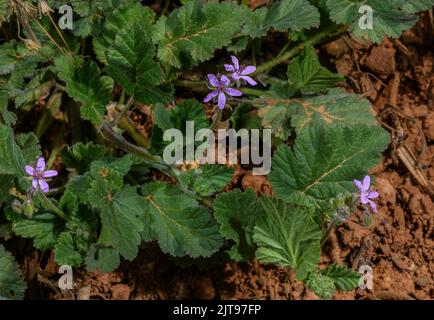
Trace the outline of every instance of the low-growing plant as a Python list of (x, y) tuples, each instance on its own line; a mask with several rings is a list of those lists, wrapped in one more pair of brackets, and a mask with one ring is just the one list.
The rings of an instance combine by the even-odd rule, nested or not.
[[(377, 125), (369, 103), (364, 97), (347, 92), (338, 86), (344, 79), (321, 64), (314, 46), (346, 32), (379, 43), (384, 36), (397, 37), (417, 22), (417, 12), (430, 9), (434, 0), (353, 1), (325, 0), (269, 1), (269, 5), (252, 10), (246, 5), (248, 1), (206, 1), (194, 0), (171, 3), (159, 13), (135, 0), (61, 0), (0, 0), (0, 23), (3, 31), (0, 49), (0, 220), (0, 237), (13, 235), (33, 239), (34, 248), (53, 251), (57, 264), (110, 272), (119, 266), (121, 259), (134, 260), (142, 244), (156, 240), (163, 252), (174, 257), (209, 257), (224, 250), (233, 261), (250, 261), (256, 257), (262, 263), (289, 268), (321, 297), (331, 298), (336, 290), (353, 290), (358, 284), (360, 275), (348, 267), (333, 264), (324, 269), (318, 267), (321, 249), (331, 229), (349, 219), (359, 205), (365, 208), (367, 221), (375, 217), (377, 192), (370, 190), (369, 170), (380, 162), (382, 152), (388, 147), (389, 135)], [(258, 196), (252, 189), (224, 191), (235, 171), (227, 166), (195, 164), (189, 166), (165, 163), (162, 157), (165, 146), (164, 131), (173, 127), (185, 132), (185, 121), (195, 121), (195, 129), (216, 129), (223, 117), (229, 118), (233, 128), (272, 129), (273, 157), (269, 176), (274, 196)], [(23, 298), (25, 286), (13, 257), (0, 245), (0, 297)], [(149, 135), (143, 133), (129, 117), (129, 110), (150, 105), (153, 126)], [(57, 23), (59, 16), (56, 8), (71, 4), (74, 13), (72, 30), (61, 30)], [(373, 8), (373, 30), (360, 28), (359, 7), (363, 4)], [(212, 122), (205, 111), (214, 105)], [(270, 49), (265, 44), (271, 38), (275, 47)]]

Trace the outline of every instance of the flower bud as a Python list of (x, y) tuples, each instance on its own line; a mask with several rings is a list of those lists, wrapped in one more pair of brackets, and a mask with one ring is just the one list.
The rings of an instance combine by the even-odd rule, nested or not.
[(23, 204), (23, 211), (24, 215), (28, 217), (28, 218), (32, 218), (34, 211), (34, 205), (32, 200), (30, 199), (26, 199)]
[(13, 200), (11, 205), (12, 209), (15, 213), (21, 214), (23, 209), (23, 205), (22, 204), (19, 200), (15, 199), (16, 200)]
[(48, 5), (48, 3), (44, 0), (39, 0), (38, 3), (38, 10), (40, 15), (47, 15), (55, 11)]

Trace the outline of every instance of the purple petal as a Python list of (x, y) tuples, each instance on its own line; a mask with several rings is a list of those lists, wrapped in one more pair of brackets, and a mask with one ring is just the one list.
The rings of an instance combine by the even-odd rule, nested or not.
[(210, 84), (215, 87), (218, 87), (220, 84), (219, 80), (217, 78), (214, 74), (208, 74), (207, 76)]
[(366, 196), (366, 195), (362, 193), (360, 196), (360, 200), (362, 204), (366, 204), (370, 201)]
[(368, 175), (364, 177), (363, 182), (363, 191), (368, 191), (370, 187), (370, 176)]
[(250, 77), (248, 76), (241, 76), (242, 80), (243, 79), (251, 85), (253, 86), (257, 85), (257, 82)]
[(218, 90), (217, 92), (216, 90), (211, 92), (205, 97), (204, 102), (207, 103), (212, 100), (212, 99), (218, 95)]
[(232, 75), (233, 80), (237, 81), (238, 79), (239, 81), (240, 77), (238, 73), (236, 72), (235, 71)]
[(42, 192), (47, 193), (49, 190), (49, 186), (46, 181), (42, 180), (44, 179), (39, 179), (39, 185)]
[(372, 199), (378, 198), (379, 197), (379, 193), (375, 191), (371, 192), (367, 195), (367, 198)]
[(224, 86), (228, 86), (230, 84), (230, 80), (227, 76), (223, 75), (222, 75), (220, 79), (220, 83)]
[(226, 104), (226, 97), (224, 93), (222, 92), (220, 92), (218, 96), (218, 105), (219, 109), (224, 109), (224, 108)]
[(28, 165), (26, 165), (25, 168), (26, 173), (30, 175), (30, 176), (34, 176), (35, 172), (35, 169), (32, 167)]
[(369, 200), (369, 204), (372, 209), (374, 213), (378, 213), (377, 208), (374, 202)]
[(54, 177), (58, 175), (58, 172), (55, 170), (47, 170), (49, 171), (45, 171), (42, 176), (45, 178), (47, 178)]
[(239, 63), (238, 59), (234, 56), (232, 54), (231, 59), (236, 70), (239, 70)]
[(363, 188), (363, 187), (361, 182), (359, 180), (355, 179), (353, 181), (354, 185), (358, 188), (361, 193)]
[(45, 161), (43, 157), (40, 157), (37, 161), (36, 167), (36, 171), (38, 172), (42, 172), (45, 169), (46, 165)]
[(32, 181), (32, 185), (33, 189), (37, 191), (38, 189), (38, 179), (33, 179)]
[(230, 88), (225, 88), (225, 91), (228, 95), (233, 96), (242, 96), (242, 92), (236, 89)]
[(241, 75), (247, 75), (252, 73), (256, 71), (256, 67), (254, 66), (246, 66), (241, 73)]
[(235, 69), (233, 65), (225, 64), (224, 63), (224, 67), (227, 72), (235, 72)]

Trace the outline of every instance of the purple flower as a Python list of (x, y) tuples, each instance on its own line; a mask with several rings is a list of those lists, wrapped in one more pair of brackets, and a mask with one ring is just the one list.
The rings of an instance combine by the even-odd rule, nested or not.
[(40, 157), (37, 161), (36, 168), (31, 167), (33, 166), (26, 165), (25, 168), (26, 173), (33, 177), (32, 186), (35, 191), (41, 190), (42, 192), (47, 193), (49, 190), (49, 186), (47, 182), (43, 179), (57, 176), (58, 172), (54, 170), (49, 170), (45, 171), (46, 165), (45, 161), (43, 157)]
[(238, 90), (228, 87), (230, 85), (230, 81), (228, 77), (224, 75), (220, 76), (220, 81), (216, 76), (212, 74), (208, 74), (208, 78), (210, 85), (216, 89), (208, 94), (203, 101), (206, 103), (218, 96), (218, 105), (219, 109), (224, 109), (226, 102), (226, 94), (230, 96), (241, 96), (242, 92)]
[(251, 85), (254, 86), (258, 83), (251, 78), (252, 77), (246, 76), (256, 71), (256, 67), (255, 66), (251, 66), (239, 65), (239, 61), (236, 57), (232, 55), (231, 58), (233, 65), (227, 64), (224, 65), (226, 71), (228, 72), (232, 72), (232, 76), (233, 80), (238, 81), (236, 80), (242, 79), (244, 80)]
[(377, 209), (375, 203), (370, 199), (374, 199), (379, 197), (379, 196), (378, 192), (374, 191), (370, 192), (370, 176), (365, 176), (362, 182), (358, 180), (353, 180), (353, 181), (355, 185), (359, 190), (360, 194), (360, 202), (363, 204), (369, 204), (372, 209), (375, 213), (377, 213)]

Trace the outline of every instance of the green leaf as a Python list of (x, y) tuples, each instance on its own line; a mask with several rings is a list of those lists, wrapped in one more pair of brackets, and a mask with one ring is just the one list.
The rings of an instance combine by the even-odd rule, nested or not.
[(313, 47), (307, 47), (302, 54), (291, 60), (291, 61), (288, 67), (287, 75), (290, 86), (294, 92), (300, 92), (303, 94), (308, 94), (321, 92), (325, 89), (334, 87), (344, 79), (339, 75), (331, 72), (320, 64), (318, 57)]
[(154, 22), (155, 14), (152, 9), (134, 1), (133, 3), (112, 11), (106, 13), (106, 17), (103, 28), (99, 36), (93, 38), (93, 45), (95, 53), (100, 62), (107, 64), (106, 51), (115, 40), (117, 34), (123, 29), (136, 23), (140, 23), (144, 30), (151, 30), (151, 27)]
[(331, 299), (334, 294), (336, 290), (336, 288), (333, 279), (324, 275), (320, 273), (315, 272), (310, 274), (306, 281), (305, 280), (306, 287), (313, 291), (320, 297), (324, 299)]
[(328, 266), (324, 269), (320, 271), (322, 275), (326, 276), (333, 280), (335, 285), (338, 290), (345, 291), (350, 291), (357, 288), (361, 277), (361, 275), (353, 270), (341, 265), (332, 264)]
[(313, 217), (314, 213), (311, 207), (298, 207), (287, 204), (280, 200), (269, 197), (261, 197), (260, 202), (266, 213), (258, 218), (254, 231), (253, 238), (258, 246), (256, 255), (260, 262), (268, 264), (273, 264), (283, 267), (289, 267), (297, 272), (297, 278), (302, 279), (306, 278), (307, 274), (316, 268), (320, 258), (320, 242), (322, 233), (318, 225), (314, 222)]
[(166, 145), (171, 142), (163, 142), (163, 131), (170, 129), (179, 129), (186, 137), (186, 121), (194, 121), (194, 131), (195, 133), (200, 129), (209, 127), (209, 123), (204, 113), (203, 105), (194, 99), (188, 99), (183, 101), (170, 110), (168, 110), (161, 104), (156, 106), (153, 110), (153, 116), (154, 126), (152, 130), (151, 149), (158, 153), (162, 153)]
[(416, 13), (422, 11), (431, 10), (434, 5), (434, 0), (401, 0), (403, 10), (406, 12), (411, 13)]
[(201, 166), (198, 168), (189, 170), (183, 174), (180, 178), (184, 180), (186, 184), (199, 194), (203, 196), (209, 196), (220, 191), (227, 185), (231, 182), (234, 171), (234, 169), (223, 166), (206, 164)]
[(353, 179), (359, 179), (367, 173), (371, 168), (379, 163), (381, 159), (381, 154), (389, 144), (389, 135), (379, 127), (357, 125), (350, 128), (336, 127), (310, 126), (298, 132), (294, 151), (285, 145), (279, 146), (272, 160), (272, 167), (269, 177), (273, 190), (278, 198), (290, 202), (294, 201), (324, 206), (328, 200), (341, 193), (354, 192)]
[(140, 24), (136, 23), (131, 26), (127, 26), (119, 32), (114, 43), (108, 51), (107, 55), (108, 67), (107, 72), (121, 85), (125, 88), (126, 92), (142, 103), (153, 104), (158, 102), (167, 103), (172, 99), (173, 89), (171, 85), (164, 82), (164, 76), (163, 71), (159, 63), (154, 60), (155, 49), (149, 38), (146, 35), (146, 29)]
[(372, 112), (372, 108), (370, 102), (366, 99), (355, 94), (348, 93), (339, 88), (329, 89), (328, 94), (310, 97), (303, 97), (296, 99), (267, 98), (267, 102), (268, 106), (259, 113), (263, 116), (262, 124), (266, 127), (271, 127), (276, 135), (282, 131), (286, 135), (280, 135), (284, 138), (290, 134), (289, 127), (289, 118), (291, 126), (296, 128), (297, 132), (308, 126), (331, 126), (329, 127), (342, 126), (351, 127), (357, 125), (362, 125), (372, 126), (376, 124), (375, 118)]
[(4, 299), (19, 300), (23, 299), (26, 288), (26, 283), (24, 282), (22, 274), (19, 265), (15, 261), (14, 257), (8, 252), (5, 249), (1, 244), (0, 247), (0, 299)]
[(17, 45), (18, 45), (16, 40), (11, 40), (9, 41), (4, 43), (0, 45), (0, 75), (7, 75), (11, 73), (14, 69), (16, 62), (18, 61), (19, 55), (17, 51)]
[(93, 271), (97, 269), (102, 273), (106, 273), (111, 272), (115, 269), (120, 265), (120, 258), (118, 250), (111, 248), (102, 247), (99, 245), (92, 245), (89, 250), (86, 257), (86, 263), (88, 271)]
[(289, 31), (300, 31), (304, 29), (308, 29), (319, 26), (320, 19), (319, 11), (306, 0), (293, 0), (289, 1), (278, 1), (273, 4), (270, 9), (264, 8), (260, 8), (249, 14), (242, 32), (254, 38), (263, 36), (272, 28), (273, 28), (280, 32)]
[(114, 10), (122, 5), (131, 5), (133, 1), (121, 0), (51, 0), (48, 3), (54, 8), (58, 8), (63, 4), (71, 5), (73, 9), (74, 14), (76, 14), (80, 17), (75, 17), (73, 31), (74, 35), (84, 38), (88, 36), (98, 34), (101, 28), (105, 14)]
[(76, 169), (79, 174), (83, 174), (88, 171), (92, 162), (98, 160), (102, 159), (105, 153), (105, 148), (99, 145), (96, 145), (91, 142), (86, 144), (80, 143), (76, 144), (71, 147), (64, 148), (61, 153), (62, 159), (65, 164), (68, 168), (72, 168)]
[(32, 238), (34, 247), (41, 250), (47, 250), (52, 249), (55, 245), (58, 237), (64, 228), (62, 221), (54, 214), (50, 213), (35, 213), (31, 219), (23, 215), (15, 213), (10, 208), (6, 212), (9, 221), (11, 221), (13, 230), (16, 235), (26, 238)]
[[(95, 124), (101, 124), (106, 110), (106, 106), (111, 99), (111, 93), (113, 86), (113, 80), (107, 76), (101, 76), (100, 71), (96, 63), (91, 61), (81, 64), (77, 64), (77, 61), (69, 59), (58, 59), (56, 62), (56, 67), (59, 71), (59, 75), (66, 83), (66, 90), (69, 96), (77, 102), (81, 103), (81, 115), (83, 119), (89, 120)], [(68, 63), (68, 65), (63, 65), (64, 63)]]
[(234, 241), (236, 243), (231, 248), (229, 252), (231, 259), (238, 261), (249, 261), (254, 257), (256, 248), (252, 238), (253, 234), (253, 230), (256, 220), (264, 214), (263, 207), (259, 205), (257, 197), (253, 190), (249, 189), (243, 192), (237, 188), (229, 192), (219, 194), (216, 198), (214, 205), (215, 217), (220, 226), (220, 232), (223, 237)]
[[(344, 0), (327, 0), (326, 4), (330, 14), (330, 18), (335, 22), (339, 24), (350, 24), (350, 31), (357, 37), (362, 37), (373, 41), (379, 43), (383, 40), (384, 36), (395, 38), (399, 37), (403, 31), (407, 30), (414, 26), (418, 19), (417, 15), (413, 14), (417, 9), (426, 8), (427, 3), (420, 6), (421, 1), (414, 0), (409, 3), (403, 0), (389, 1), (365, 0), (350, 1)], [(359, 21), (362, 16), (359, 12), (360, 5), (366, 5), (371, 7), (373, 11), (373, 28), (364, 30), (360, 28)]]
[(12, 128), (6, 125), (0, 124), (0, 175), (24, 175), (24, 168), (26, 164), (22, 152), (17, 144), (14, 139), (14, 134)]
[(81, 254), (76, 250), (74, 240), (70, 232), (63, 232), (59, 237), (56, 244), (54, 249), (55, 255), (55, 259), (58, 265), (80, 266), (83, 261)]
[(31, 131), (30, 133), (20, 134), (16, 137), (16, 142), (23, 154), (24, 161), (27, 163), (30, 163), (34, 161), (42, 154), (41, 152), (41, 148), (39, 144), (39, 140)]
[(123, 178), (130, 169), (132, 164), (131, 158), (128, 156), (110, 162), (100, 161), (92, 162), (90, 174), (92, 179), (90, 182), (90, 188), (88, 192), (88, 201), (90, 205), (99, 210), (101, 221), (101, 231), (99, 243), (109, 246), (118, 251), (125, 259), (132, 260), (137, 256), (138, 250), (138, 246), (141, 240), (140, 233), (143, 229), (143, 209), (144, 205), (143, 200), (137, 193), (136, 188), (129, 186), (123, 186)]
[(89, 202), (88, 201), (88, 190), (90, 187), (90, 183), (91, 179), (90, 175), (83, 175), (79, 176), (71, 176), (66, 186), (66, 189), (74, 194), (80, 202), (85, 203)]
[(214, 2), (206, 3), (200, 0), (193, 0), (178, 9), (173, 10), (169, 17), (161, 17), (158, 21), (153, 30), (153, 41), (159, 44), (158, 58), (164, 63), (180, 69), (183, 66), (187, 68), (191, 68), (197, 64), (213, 57), (214, 51), (227, 45), (231, 42), (232, 35), (240, 30), (242, 19), (240, 19), (241, 13), (241, 7), (235, 4), (223, 2), (222, 3)]
[(201, 256), (208, 257), (217, 251), (222, 245), (222, 240), (218, 231), (218, 226), (211, 216), (207, 209), (200, 207), (196, 200), (189, 197), (174, 186), (163, 183), (158, 182), (146, 184), (142, 190), (145, 201), (145, 230), (143, 237), (145, 241), (157, 239), (162, 251), (173, 256), (179, 257), (187, 255), (194, 258)]

